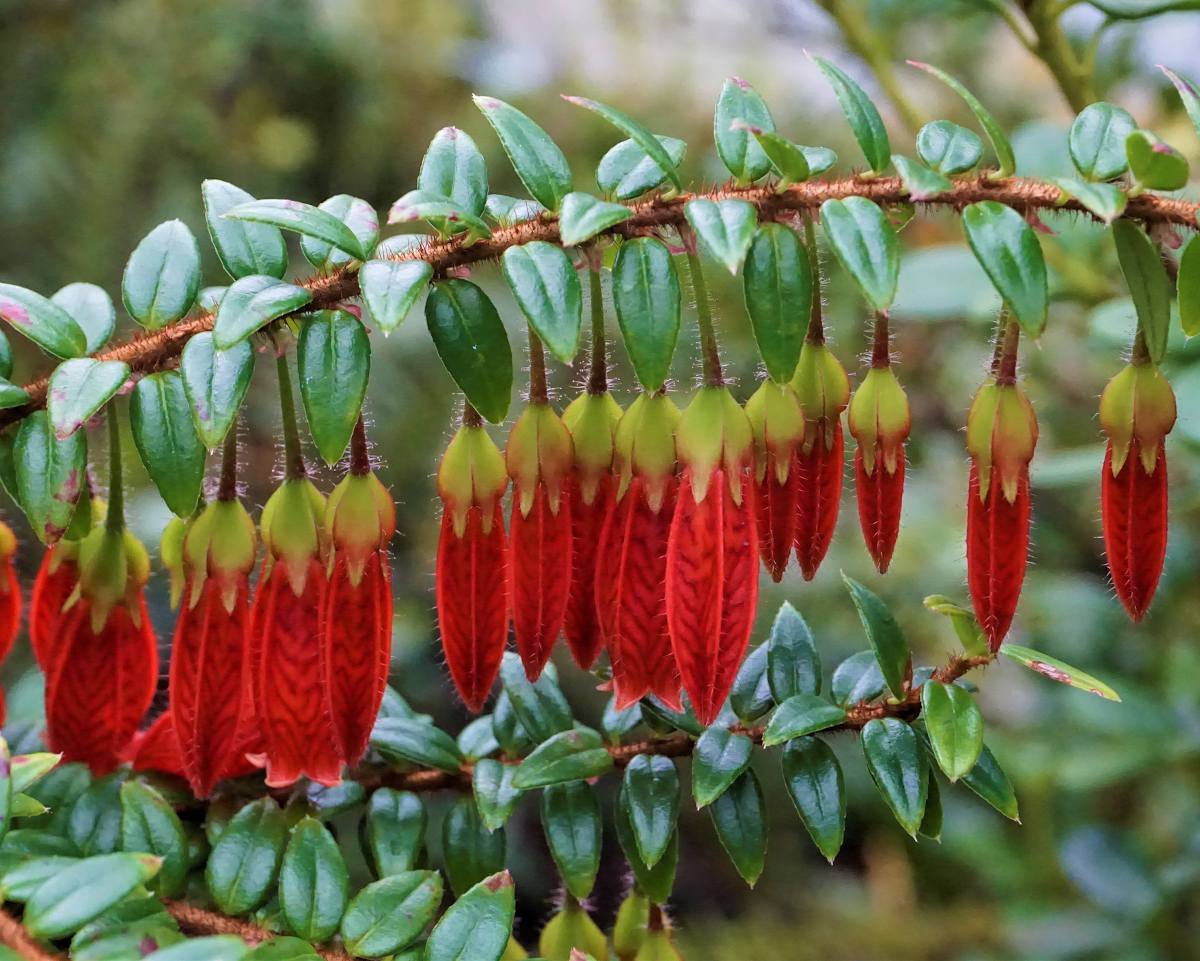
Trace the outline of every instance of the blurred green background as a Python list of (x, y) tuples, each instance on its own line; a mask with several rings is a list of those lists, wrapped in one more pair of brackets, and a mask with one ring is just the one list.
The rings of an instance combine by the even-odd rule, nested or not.
[[(8, 0), (0, 3), (5, 55), (0, 86), (0, 277), (47, 293), (72, 280), (99, 282), (118, 300), (122, 265), (137, 240), (159, 221), (179, 216), (202, 237), (201, 179), (231, 180), (259, 196), (317, 201), (350, 192), (383, 209), (413, 185), (423, 149), (440, 126), (461, 125), (487, 154), (493, 192), (521, 194), (520, 185), (468, 95), (477, 90), (513, 101), (543, 123), (568, 153), (579, 189), (593, 189), (595, 162), (617, 138), (602, 122), (559, 101), (558, 92), (580, 93), (618, 105), (660, 132), (689, 141), (685, 180), (713, 184), (723, 177), (711, 144), (713, 103), (726, 75), (745, 76), (766, 98), (784, 135), (837, 149), (843, 172), (861, 161), (831, 92), (802, 51), (833, 57), (878, 97), (898, 151), (912, 154), (912, 128), (821, 6), (802, 0), (507, 0), (442, 3), (366, 0)], [(989, 743), (1016, 783), (1024, 824), (1009, 824), (962, 790), (943, 792), (947, 820), (941, 843), (908, 841), (873, 790), (851, 739), (841, 741), (851, 792), (847, 845), (834, 868), (824, 864), (792, 811), (772, 756), (760, 758), (772, 821), (767, 870), (753, 894), (742, 886), (703, 816), (685, 811), (680, 872), (673, 909), (689, 961), (712, 959), (1121, 959), (1131, 961), (1200, 958), (1200, 658), (1197, 572), (1200, 544), (1200, 349), (1175, 331), (1166, 368), (1179, 396), (1180, 421), (1170, 441), (1172, 525), (1166, 575), (1146, 623), (1132, 627), (1111, 595), (1101, 559), (1098, 490), (1102, 445), (1095, 413), (1098, 394), (1126, 353), (1134, 322), (1107, 233), (1076, 217), (1051, 215), (1043, 239), (1055, 302), (1044, 342), (1026, 350), (1024, 373), (1043, 428), (1034, 474), (1034, 554), (1014, 636), (1112, 682), (1125, 701), (1115, 706), (1000, 663), (981, 680)], [(848, 482), (839, 535), (817, 580), (804, 585), (793, 567), (782, 585), (764, 587), (758, 640), (784, 598), (808, 618), (828, 672), (865, 643), (837, 573), (842, 568), (885, 596), (925, 662), (940, 662), (955, 643), (948, 623), (921, 608), (924, 595), (943, 592), (965, 601), (963, 533), (966, 467), (961, 428), (972, 393), (984, 376), (997, 298), (965, 248), (956, 219), (939, 213), (910, 223), (893, 330), (915, 416), (903, 531), (890, 574), (876, 575), (861, 544)], [(395, 556), (397, 611), (393, 684), (454, 731), (464, 722), (441, 665), (432, 616), (432, 574), (438, 505), (431, 480), (455, 414), (453, 386), (434, 355), (418, 310), (395, 336), (377, 339), (368, 410), (381, 473), (400, 504)], [(964, 79), (1013, 132), (1023, 173), (1067, 175), (1066, 132), (1072, 114), (1049, 74), (984, 3), (898, 0), (864, 5), (915, 113), (974, 123), (952, 94), (902, 65), (905, 57), (932, 61)], [(1200, 165), (1198, 143), (1157, 63), (1195, 74), (1200, 14), (1179, 13), (1112, 26), (1099, 47), (1097, 87)], [(509, 850), (522, 900), (517, 934), (531, 944), (553, 901), (554, 877), (532, 803), (523, 805), (509, 830)], [(248, 501), (261, 506), (273, 485), (278, 429), (271, 365), (261, 364), (242, 430)], [(737, 279), (710, 270), (727, 362), (743, 399), (752, 390), (757, 367)], [(864, 348), (865, 309), (835, 266), (826, 289), (834, 345), (848, 368)], [(622, 863), (610, 832), (594, 910), (607, 927), (623, 889)], [(130, 510), (135, 531), (153, 546), (168, 514), (142, 476)], [(19, 655), (6, 668), (14, 719), (36, 715), (39, 685)], [(596, 720), (605, 698), (560, 652), (561, 676), (584, 721)], [(696, 381), (695, 333), (682, 341), (675, 372), (681, 394)], [(476, 271), (510, 322), (518, 315), (492, 267)], [(39, 560), (17, 509), (6, 504), (3, 516), (22, 531), (25, 582)], [(1090, 34), (1101, 14), (1083, 4), (1067, 14), (1069, 33)], [(161, 637), (170, 636), (162, 573), (153, 595)], [(617, 397), (627, 402), (634, 384), (617, 347)], [(21, 352), (14, 381), (43, 372), (33, 352)], [(574, 393), (575, 371), (551, 371), (561, 401)], [(207, 283), (226, 282), (209, 248)], [(338, 472), (318, 471), (327, 490)]]

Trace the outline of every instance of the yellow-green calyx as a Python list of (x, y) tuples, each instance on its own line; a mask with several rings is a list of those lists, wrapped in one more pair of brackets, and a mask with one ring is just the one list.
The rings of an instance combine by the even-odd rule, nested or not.
[(79, 581), (65, 605), (64, 611), (83, 599), (89, 603), (91, 626), (94, 633), (100, 633), (114, 607), (125, 604), (135, 624), (140, 623), (140, 605), (136, 599), (149, 577), (149, 560), (145, 547), (127, 530), (111, 530), (104, 526), (97, 526), (79, 544)]
[[(284, 564), (292, 590), (298, 597), (304, 590), (309, 564), (312, 560), (321, 560), (324, 556), (326, 537), (324, 526), (325, 499), (306, 477), (287, 478), (266, 502), (260, 521), (260, 528), (267, 551), (267, 566), (277, 562)], [(264, 576), (270, 569), (264, 568)]]
[(803, 451), (807, 454), (819, 437), (830, 450), (836, 440), (832, 429), (850, 400), (849, 379), (843, 366), (825, 344), (806, 341), (802, 348), (796, 370), (790, 383), (797, 396), (805, 423)]
[(648, 899), (634, 890), (623, 901), (618, 910), (613, 930), (613, 947), (620, 961), (632, 961), (645, 941), (647, 934), (650, 907)]
[(656, 930), (648, 933), (645, 941), (635, 956), (635, 961), (682, 961), (682, 957), (677, 950), (672, 942), (669, 932), (665, 930)]
[(623, 497), (635, 475), (644, 480), (648, 505), (655, 514), (661, 508), (667, 484), (676, 471), (676, 450), (675, 433), (680, 417), (680, 411), (666, 394), (642, 393), (625, 413), (618, 424), (615, 439), (614, 468), (619, 477), (618, 499)]
[(392, 497), (374, 473), (370, 472), (362, 475), (348, 474), (330, 494), (326, 508), (325, 525), (330, 534), (334, 551), (346, 558), (351, 583), (356, 586), (360, 582), (365, 564), (371, 555), (387, 546), (395, 531), (395, 507)]
[(622, 416), (622, 410), (611, 394), (606, 391), (598, 394), (585, 393), (573, 400), (563, 413), (562, 420), (572, 437), (574, 448), (574, 468), (581, 498), (586, 505), (592, 505), (602, 478), (611, 472), (614, 453), (614, 440), (617, 426)]
[(906, 394), (890, 367), (872, 367), (854, 394), (848, 411), (848, 427), (858, 444), (867, 476), (873, 475), (877, 453), (881, 456), (884, 467), (889, 474), (894, 474), (898, 464), (898, 456), (910, 432), (911, 416)]
[(587, 913), (573, 897), (568, 896), (565, 906), (547, 922), (539, 938), (538, 951), (541, 956), (549, 961), (569, 961), (573, 949), (597, 959), (608, 957), (608, 945), (604, 934)]
[(159, 551), (159, 560), (169, 574), (170, 609), (177, 609), (181, 599), (185, 581), (183, 549), (184, 539), (188, 528), (189, 520), (173, 515), (165, 526), (160, 538)]
[(740, 505), (742, 496), (741, 469), (751, 461), (753, 450), (753, 435), (749, 418), (726, 387), (706, 386), (701, 389), (682, 414), (676, 432), (676, 450), (680, 464), (690, 469), (695, 502), (704, 501), (714, 470), (725, 468), (731, 494), (735, 503)]
[(1154, 364), (1148, 362), (1128, 365), (1108, 382), (1100, 398), (1100, 422), (1112, 445), (1111, 468), (1115, 476), (1126, 462), (1132, 440), (1137, 438), (1143, 470), (1148, 474), (1153, 473), (1156, 466), (1159, 446), (1173, 427), (1176, 419), (1176, 400), (1170, 384)]
[(207, 504), (189, 526), (182, 547), (182, 561), (192, 586), (186, 603), (192, 608), (201, 600), (206, 580), (210, 577), (220, 586), (223, 606), (232, 613), (240, 586), (245, 582), (254, 566), (257, 550), (257, 537), (253, 520), (238, 500), (218, 500)]
[(969, 412), (967, 426), (967, 448), (977, 467), (981, 500), (987, 498), (994, 471), (1001, 485), (1003, 496), (1011, 503), (1016, 499), (1020, 480), (1032, 458), (1038, 437), (1038, 425), (1031, 403), (1015, 384), (998, 384), (990, 380), (977, 393)]
[(446, 509), (451, 512), (455, 534), (460, 538), (465, 535), (468, 511), (476, 505), (481, 509), (483, 530), (490, 533), (494, 502), (502, 495), (508, 484), (504, 458), (495, 444), (482, 426), (464, 425), (458, 430), (443, 456), (437, 476), (437, 489)]
[[(793, 451), (804, 439), (805, 423), (796, 394), (789, 384), (781, 384), (769, 379), (764, 381), (746, 403), (745, 412), (750, 422), (754, 444), (756, 478), (760, 483), (765, 475), (769, 460), (773, 459), (776, 477), (779, 485), (787, 482)], [(768, 452), (774, 457), (768, 459)]]
[(533, 402), (523, 412), (511, 429), (505, 454), (507, 472), (513, 483), (518, 506), (523, 516), (527, 516), (532, 508), (537, 484), (544, 484), (551, 513), (556, 515), (559, 509), (563, 487), (572, 464), (573, 446), (571, 435), (561, 418), (547, 402)]

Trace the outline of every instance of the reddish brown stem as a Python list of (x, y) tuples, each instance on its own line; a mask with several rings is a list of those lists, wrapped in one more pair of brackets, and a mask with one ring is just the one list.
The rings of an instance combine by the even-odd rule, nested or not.
[[(163, 903), (167, 911), (174, 917), (185, 934), (200, 936), (230, 934), (241, 938), (252, 947), (274, 937), (272, 933), (257, 925), (203, 909), (182, 901), (164, 899)], [(352, 961), (351, 956), (345, 952), (335, 948), (314, 946), (315, 952), (326, 961)]]
[(873, 344), (871, 366), (875, 368), (886, 368), (890, 366), (890, 344), (889, 315), (885, 310), (876, 313), (873, 335)]
[(1016, 381), (1016, 371), (1020, 333), (1019, 325), (1015, 321), (1010, 319), (1005, 328), (999, 357), (995, 369), (996, 383), (1002, 385), (1013, 385)]
[(351, 443), (350, 472), (358, 476), (365, 476), (371, 472), (371, 467), (368, 444), (365, 432), (365, 423), (361, 413), (357, 420), (352, 434)]
[(26, 961), (63, 961), (64, 955), (40, 945), (25, 929), (20, 922), (6, 911), (0, 910), (0, 943), (13, 950), (20, 957)]
[(237, 499), (237, 461), (238, 457), (237, 436), (236, 424), (230, 428), (225, 438), (221, 471), (217, 499), (221, 501), (233, 501)]

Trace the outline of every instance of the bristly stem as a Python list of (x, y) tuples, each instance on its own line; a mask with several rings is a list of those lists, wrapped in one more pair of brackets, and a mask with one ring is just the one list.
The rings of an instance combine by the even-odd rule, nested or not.
[(891, 359), (889, 321), (889, 314), (885, 311), (876, 312), (873, 334), (873, 342), (871, 366), (875, 368), (886, 368), (890, 366)]
[(109, 484), (109, 496), (105, 526), (109, 532), (122, 532), (125, 526), (122, 456), (120, 423), (115, 403), (108, 403), (107, 408), (107, 419), (110, 463)]
[(724, 386), (725, 380), (722, 369), (709, 296), (699, 257), (689, 243), (686, 256), (696, 301), (697, 318), (699, 330), (705, 386)]
[(360, 412), (353, 431), (351, 440), (350, 473), (356, 476), (365, 476), (371, 472), (371, 467), (368, 444), (365, 432), (365, 425), (363, 416)]
[(308, 476), (300, 442), (289, 366), (286, 352), (280, 352), (277, 356), (277, 371), (285, 450), (285, 476), (288, 480)]
[(1020, 333), (1020, 327), (1015, 320), (1009, 319), (1005, 328), (1001, 350), (996, 372), (996, 384), (1001, 385), (1015, 385)]
[(548, 402), (548, 391), (546, 379), (545, 356), (541, 340), (531, 326), (528, 330), (529, 374), (529, 395), (528, 399), (531, 404), (544, 404)]
[(483, 419), (476, 409), (469, 401), (464, 399), (464, 403), (462, 415), (462, 425), (465, 427), (482, 427), (483, 423)]
[(592, 340), (589, 379), (587, 385), (587, 394), (598, 395), (608, 391), (605, 324), (603, 296), (600, 268), (593, 267), (589, 270)]
[(226, 435), (223, 447), (222, 464), (217, 497), (219, 501), (227, 502), (236, 500), (238, 496), (237, 483), (238, 442), (237, 433), (237, 426), (235, 422)]
[(823, 344), (825, 340), (823, 321), (823, 313), (821, 275), (814, 219), (811, 215), (804, 218), (805, 232), (805, 242), (809, 258), (811, 277), (811, 299), (809, 325), (806, 336), (807, 341), (815, 345)]
[(1144, 332), (1140, 324), (1137, 329), (1132, 347), (1131, 356), (1131, 363), (1137, 366), (1143, 366), (1151, 363), (1151, 358), (1148, 346), (1146, 342)]

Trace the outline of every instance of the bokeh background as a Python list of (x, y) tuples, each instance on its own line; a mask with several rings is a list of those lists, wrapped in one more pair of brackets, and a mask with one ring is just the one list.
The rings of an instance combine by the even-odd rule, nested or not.
[[(878, 98), (898, 151), (912, 153), (913, 117), (974, 123), (951, 94), (902, 64), (906, 57), (933, 61), (964, 79), (1013, 132), (1022, 170), (1046, 176), (1069, 173), (1065, 136), (1072, 114), (1051, 77), (983, 2), (875, 0), (863, 6), (909, 103), (898, 107), (821, 6), (808, 0), (480, 0), (434, 3), (411, 0), (8, 0), (0, 3), (0, 278), (48, 292), (77, 279), (103, 284), (118, 302), (122, 264), (139, 238), (160, 221), (179, 216), (202, 238), (201, 179), (230, 179), (259, 196), (319, 200), (346, 191), (383, 209), (413, 184), (424, 147), (442, 125), (466, 129), (487, 155), (493, 192), (521, 194), (520, 185), (469, 95), (476, 90), (514, 101), (546, 126), (569, 156), (579, 188), (592, 190), (595, 164), (618, 137), (600, 121), (561, 102), (558, 93), (574, 91), (621, 106), (659, 132), (687, 139), (686, 180), (711, 184), (723, 176), (711, 144), (713, 103), (726, 75), (743, 75), (766, 97), (785, 136), (838, 150), (843, 171), (861, 161), (832, 94), (803, 51), (832, 56)], [(1104, 958), (1149, 961), (1200, 957), (1200, 590), (1200, 350), (1174, 331), (1166, 370), (1179, 394), (1180, 422), (1171, 438), (1172, 526), (1166, 576), (1146, 623), (1131, 627), (1106, 583), (1099, 537), (1097, 396), (1126, 353), (1134, 319), (1106, 233), (1075, 217), (1051, 216), (1043, 238), (1055, 303), (1042, 344), (1025, 350), (1024, 373), (1043, 428), (1034, 470), (1035, 549), (1014, 636), (1108, 679), (1125, 699), (1117, 706), (999, 664), (981, 682), (989, 743), (1018, 787), (1023, 824), (1009, 824), (964, 791), (943, 792), (947, 818), (941, 843), (908, 841), (871, 787), (852, 739), (841, 741), (851, 798), (846, 847), (834, 868), (823, 863), (791, 809), (773, 756), (759, 759), (773, 821), (766, 872), (750, 893), (725, 859), (705, 815), (685, 811), (674, 913), (686, 958), (863, 961)], [(860, 542), (848, 483), (838, 538), (817, 580), (804, 585), (795, 571), (764, 591), (758, 641), (780, 601), (791, 600), (811, 623), (827, 671), (866, 644), (837, 573), (842, 568), (886, 597), (924, 661), (939, 662), (954, 645), (949, 623), (921, 609), (925, 594), (964, 595), (965, 412), (985, 369), (997, 299), (966, 249), (956, 220), (935, 214), (909, 224), (893, 330), (915, 414), (904, 528), (890, 574), (876, 575)], [(432, 614), (432, 573), (437, 513), (432, 474), (452, 426), (456, 400), (417, 311), (391, 339), (377, 338), (368, 409), (381, 475), (399, 500), (394, 686), (454, 731), (464, 722), (440, 663)], [(1200, 165), (1200, 147), (1157, 63), (1196, 73), (1200, 15), (1193, 11), (1115, 25), (1099, 46), (1097, 86)], [(524, 804), (509, 829), (509, 849), (522, 899), (518, 934), (531, 944), (555, 892), (534, 804)], [(247, 500), (261, 506), (275, 481), (278, 429), (271, 365), (262, 364), (242, 429)], [(727, 361), (743, 398), (752, 390), (756, 363), (737, 279), (710, 271)], [(826, 291), (834, 346), (850, 368), (865, 345), (863, 304), (834, 267)], [(37, 718), (40, 683), (19, 653), (4, 670), (15, 721)], [(156, 493), (137, 476), (130, 521), (152, 546), (168, 515)], [(622, 864), (610, 831), (594, 910), (606, 925), (622, 893)], [(596, 721), (605, 697), (560, 654), (561, 677), (583, 720)], [(517, 313), (492, 268), (476, 271), (523, 342)], [(695, 332), (683, 339), (675, 373), (681, 392), (695, 383)], [(1072, 33), (1093, 31), (1101, 14), (1080, 4), (1065, 19)], [(160, 571), (153, 611), (165, 639), (171, 623)], [(627, 402), (633, 383), (617, 347), (617, 396)], [(33, 353), (20, 352), (15, 381), (42, 371)], [(551, 371), (561, 400), (572, 395), (575, 372)], [(26, 533), (19, 563), (29, 576), (39, 560)], [(207, 283), (226, 282), (210, 249), (206, 250)], [(3, 516), (20, 529), (19, 510), (5, 502)], [(338, 472), (318, 472), (328, 489)]]

